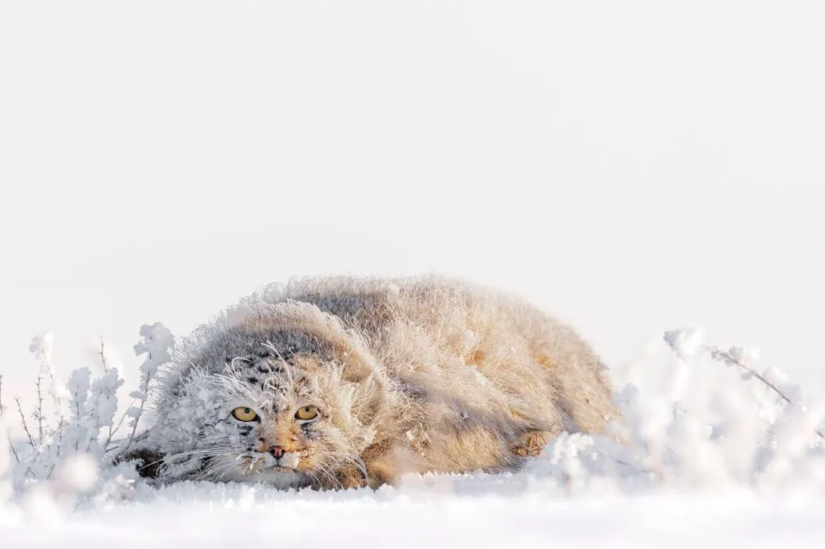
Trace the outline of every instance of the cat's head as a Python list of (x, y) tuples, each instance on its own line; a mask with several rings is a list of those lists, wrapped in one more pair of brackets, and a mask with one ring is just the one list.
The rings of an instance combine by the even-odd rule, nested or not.
[(345, 466), (366, 472), (358, 456), (360, 451), (373, 442), (386, 405), (384, 382), (358, 338), (347, 332), (334, 320), (313, 307), (291, 305), (273, 309), (270, 317), (257, 317), (226, 329), (212, 341), (197, 363), (187, 369), (157, 412), (157, 424), (153, 434), (165, 455), (163, 471), (166, 475), (229, 481), (265, 482), (282, 487), (294, 487), (313, 484), (335, 485), (336, 472)]

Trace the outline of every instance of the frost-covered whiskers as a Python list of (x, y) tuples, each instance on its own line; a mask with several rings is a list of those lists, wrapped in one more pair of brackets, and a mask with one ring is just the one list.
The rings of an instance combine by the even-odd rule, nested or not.
[(253, 356), (230, 358), (223, 372), (209, 373), (208, 369), (194, 368), (178, 389), (177, 406), (174, 414), (167, 414), (162, 421), (162, 450), (167, 453), (165, 468), (170, 475), (224, 481), (259, 481), (286, 487), (337, 482), (332, 472), (342, 462), (358, 462), (357, 452), (331, 419), (348, 417), (350, 413), (346, 403), (354, 401), (340, 396), (354, 392), (342, 380), (341, 365), (328, 362), (321, 364), (315, 356), (298, 353), (290, 354), (287, 361), (272, 343), (267, 343), (254, 350)]

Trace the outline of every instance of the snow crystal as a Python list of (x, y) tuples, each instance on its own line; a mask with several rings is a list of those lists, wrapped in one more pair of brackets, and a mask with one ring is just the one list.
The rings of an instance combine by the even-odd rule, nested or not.
[(703, 336), (702, 331), (698, 328), (685, 328), (666, 332), (663, 338), (682, 360), (689, 360), (701, 350), (703, 341)]
[(91, 395), (87, 404), (90, 413), (96, 420), (97, 426), (112, 426), (117, 409), (117, 390), (123, 382), (118, 375), (118, 370), (113, 368), (93, 382), (91, 390)]
[(133, 348), (136, 355), (140, 356), (146, 354), (146, 358), (139, 368), (141, 374), (139, 388), (131, 393), (132, 397), (139, 399), (140, 404), (129, 408), (126, 413), (129, 418), (129, 425), (131, 432), (129, 444), (133, 440), (148, 397), (150, 384), (157, 374), (160, 367), (171, 361), (175, 346), (175, 337), (162, 323), (155, 323), (151, 325), (143, 325), (140, 330), (141, 339)]
[(143, 325), (140, 330), (141, 341), (134, 345), (134, 351), (137, 356), (144, 354), (148, 356), (140, 367), (142, 375), (140, 389), (146, 392), (149, 379), (157, 372), (158, 367), (170, 361), (171, 359), (171, 353), (175, 345), (175, 340), (173, 335), (162, 323), (156, 323), (151, 325)]
[(33, 354), (41, 356), (44, 362), (49, 363), (52, 361), (53, 349), (53, 341), (54, 337), (52, 332), (45, 332), (32, 338), (29, 348), (29, 351)]
[(734, 360), (744, 365), (747, 365), (751, 362), (758, 361), (760, 357), (760, 352), (759, 348), (738, 346), (733, 346), (728, 350), (727, 354)]
[(78, 420), (84, 415), (91, 381), (91, 372), (89, 368), (78, 368), (71, 373), (66, 385), (70, 400), (70, 411), (75, 419)]

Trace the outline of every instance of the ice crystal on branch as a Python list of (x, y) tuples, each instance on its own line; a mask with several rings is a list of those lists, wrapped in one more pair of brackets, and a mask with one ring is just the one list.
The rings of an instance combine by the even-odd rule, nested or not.
[(664, 332), (664, 339), (679, 357), (684, 360), (689, 360), (701, 350), (702, 346), (703, 335), (700, 329), (696, 328), (685, 328), (681, 329)]
[(151, 325), (143, 325), (140, 330), (141, 339), (133, 348), (136, 356), (147, 355), (140, 367), (141, 378), (138, 390), (130, 393), (131, 397), (139, 401), (139, 405), (130, 407), (127, 412), (131, 433), (126, 447), (127, 451), (134, 440), (139, 422), (144, 410), (148, 397), (150, 382), (156, 375), (159, 367), (171, 360), (175, 345), (174, 335), (161, 323), (155, 323)]

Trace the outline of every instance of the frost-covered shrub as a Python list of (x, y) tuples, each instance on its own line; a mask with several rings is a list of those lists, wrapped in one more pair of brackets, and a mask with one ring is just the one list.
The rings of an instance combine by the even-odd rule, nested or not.
[(12, 485), (10, 477), (10, 473), (12, 458), (12, 451), (10, 443), (10, 439), (5, 422), (2, 417), (2, 408), (0, 408), (0, 509), (12, 493)]
[(622, 411), (622, 421), (612, 425), (628, 444), (620, 444), (606, 437), (564, 433), (547, 446), (544, 457), (527, 468), (533, 474), (558, 478), (569, 488), (612, 484), (614, 488), (634, 490), (660, 488), (671, 490), (704, 490), (747, 489), (774, 491), (802, 489), (825, 491), (825, 451), (821, 427), (825, 412), (825, 401), (820, 394), (814, 400), (806, 400), (800, 387), (790, 383), (780, 370), (771, 367), (760, 373), (751, 366), (759, 357), (758, 350), (736, 347), (725, 350), (703, 344), (701, 331), (694, 329), (667, 331), (663, 338), (675, 355), (675, 359), (633, 365), (624, 372), (614, 372), (617, 382), (614, 401)]
[(124, 452), (128, 451), (135, 438), (139, 422), (144, 412), (149, 396), (149, 387), (152, 380), (156, 378), (159, 368), (164, 364), (170, 362), (175, 344), (174, 336), (167, 328), (160, 323), (156, 323), (152, 325), (144, 325), (140, 331), (141, 339), (133, 348), (136, 356), (147, 355), (140, 367), (140, 384), (138, 390), (131, 392), (129, 396), (139, 401), (139, 405), (130, 407), (127, 413), (129, 418), (130, 435)]
[[(97, 376), (87, 367), (75, 369), (65, 382), (58, 378), (52, 358), (52, 335), (48, 334), (34, 337), (29, 350), (39, 359), (41, 367), (37, 383), (38, 404), (28, 420), (19, 398), (15, 399), (17, 415), (24, 434), (23, 439), (13, 441), (4, 430), (0, 456), (0, 502), (3, 498), (3, 486), (13, 486), (7, 493), (22, 502), (73, 501), (79, 495), (92, 493), (111, 499), (127, 497), (137, 476), (131, 463), (118, 463), (116, 458), (128, 448), (138, 433), (138, 427), (151, 391), (151, 382), (159, 367), (170, 360), (175, 344), (172, 334), (160, 323), (141, 327), (139, 342), (134, 346), (135, 354), (147, 356), (140, 368), (140, 386), (130, 394), (136, 401), (117, 418), (118, 403), (117, 392), (124, 383), (117, 368), (108, 366)], [(44, 379), (53, 401), (51, 415), (46, 417), (42, 393)], [(4, 419), (11, 410), (0, 400)]]

